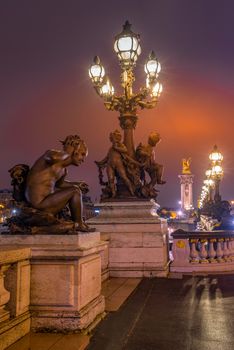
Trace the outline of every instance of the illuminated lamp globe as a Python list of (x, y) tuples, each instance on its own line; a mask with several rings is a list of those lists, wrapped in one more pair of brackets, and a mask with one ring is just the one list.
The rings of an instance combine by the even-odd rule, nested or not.
[(218, 150), (217, 145), (215, 145), (212, 152), (209, 156), (209, 159), (213, 162), (219, 162), (223, 160), (223, 156)]
[(205, 173), (206, 177), (209, 178), (210, 178), (212, 174), (212, 170), (210, 169), (208, 169)]
[(163, 87), (162, 89), (162, 84), (158, 82), (152, 87), (151, 96), (152, 94), (152, 96), (157, 98), (161, 95), (162, 91)]
[(114, 95), (114, 88), (110, 82), (109, 78), (106, 77), (104, 80), (103, 84), (100, 89), (100, 94), (105, 97), (110, 97)]
[(94, 84), (98, 85), (102, 82), (105, 75), (105, 70), (103, 66), (101, 65), (100, 60), (98, 56), (95, 56), (94, 59), (94, 63), (89, 69), (89, 75), (91, 79)]
[(223, 170), (221, 166), (219, 165), (215, 165), (214, 167), (213, 165), (211, 172), (212, 170), (212, 176), (216, 177), (217, 176), (219, 177), (223, 175)]
[(209, 187), (210, 187), (214, 185), (214, 181), (211, 179), (206, 179), (205, 181), (204, 179), (204, 184)]
[(161, 65), (158, 61), (156, 57), (154, 52), (152, 51), (149, 55), (149, 57), (145, 64), (144, 69), (146, 73), (148, 78), (157, 78), (159, 73), (161, 70)]
[(131, 25), (127, 20), (123, 26), (123, 29), (121, 33), (116, 36), (115, 35), (114, 49), (119, 59), (120, 63), (123, 68), (129, 68), (135, 65), (139, 55), (141, 54), (140, 39), (139, 34), (135, 34), (131, 29)]

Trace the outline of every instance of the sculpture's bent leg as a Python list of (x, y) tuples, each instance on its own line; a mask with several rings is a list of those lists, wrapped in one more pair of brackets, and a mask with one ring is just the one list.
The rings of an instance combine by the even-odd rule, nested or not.
[(115, 178), (115, 174), (114, 170), (111, 166), (107, 166), (107, 174), (109, 186), (111, 190), (112, 197), (115, 197), (116, 195), (116, 191)]
[(127, 176), (124, 168), (120, 167), (116, 169), (118, 170), (117, 171), (119, 175), (123, 180), (128, 188), (131, 194), (134, 195), (135, 189), (134, 191), (134, 187), (130, 180), (129, 180)]
[(73, 221), (78, 224), (77, 229), (81, 231), (89, 231), (88, 226), (84, 223), (82, 215), (82, 209), (83, 211), (82, 202), (82, 196), (81, 192), (79, 188), (75, 186), (70, 187), (62, 188), (53, 193), (49, 195), (43, 200), (39, 204), (33, 205), (35, 208), (55, 215), (60, 211), (68, 204), (71, 212), (71, 216)]
[(160, 184), (165, 184), (165, 181), (162, 179), (163, 173), (164, 168), (163, 165), (156, 163), (158, 164), (155, 164), (156, 171), (157, 177), (157, 183)]

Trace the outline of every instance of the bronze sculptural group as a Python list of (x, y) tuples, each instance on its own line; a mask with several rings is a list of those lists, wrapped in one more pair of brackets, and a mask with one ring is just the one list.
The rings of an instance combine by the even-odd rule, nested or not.
[[(160, 136), (157, 132), (150, 133), (147, 145), (140, 143), (132, 155), (130, 155), (127, 148), (124, 143), (120, 142), (122, 137), (120, 131), (116, 130), (110, 134), (110, 141), (112, 142), (112, 146), (109, 150), (107, 155), (102, 161), (96, 161), (99, 171), (99, 176), (100, 184), (104, 187), (102, 193), (102, 200), (115, 199), (122, 199), (123, 197), (126, 199), (141, 198), (145, 198), (149, 199), (157, 197), (157, 191), (154, 186), (157, 184), (163, 184), (166, 182), (162, 179), (163, 171), (163, 165), (156, 163), (154, 149), (161, 139)], [(103, 169), (106, 169), (107, 181), (103, 181)], [(127, 192), (122, 189), (125, 184)], [(148, 174), (149, 182), (146, 178)]]
[[(19, 215), (10, 219), (8, 224), (12, 231), (32, 232), (55, 231), (55, 233), (63, 232), (67, 232), (74, 229), (78, 231), (85, 232), (93, 231), (84, 221), (82, 213), (82, 193), (88, 193), (88, 186), (84, 181), (76, 182), (70, 182), (65, 180), (67, 173), (67, 167), (71, 165), (79, 166), (84, 160), (88, 151), (85, 142), (77, 135), (69, 135), (62, 142), (63, 150), (48, 150), (35, 162), (31, 169), (26, 164), (18, 164), (9, 170), (12, 180), (12, 184), (14, 189), (13, 194), (14, 199), (18, 202), (21, 210)], [(70, 213), (70, 220), (61, 219), (61, 212), (68, 206)]]
[[(94, 230), (84, 222), (82, 211), (82, 194), (88, 193), (88, 186), (84, 181), (72, 182), (66, 180), (67, 172), (67, 167), (71, 165), (78, 166), (84, 161), (88, 151), (85, 142), (77, 135), (69, 135), (62, 142), (63, 150), (49, 150), (39, 157), (31, 168), (25, 164), (18, 164), (9, 170), (12, 179), (13, 197), (20, 209), (20, 213), (7, 221), (11, 232), (28, 233), (65, 233), (76, 230), (83, 232), (90, 232)], [(134, 153), (130, 155), (126, 146), (122, 141), (121, 131), (115, 130), (110, 135), (111, 146), (106, 156), (102, 161), (96, 162), (99, 170), (99, 181), (104, 187), (101, 200), (116, 200), (120, 199), (129, 200), (157, 198), (157, 191), (154, 185), (166, 183), (162, 180), (163, 166), (155, 162), (154, 148), (160, 140), (160, 135), (154, 131), (150, 134), (146, 145), (140, 143)], [(103, 181), (103, 172), (106, 168), (107, 181)]]

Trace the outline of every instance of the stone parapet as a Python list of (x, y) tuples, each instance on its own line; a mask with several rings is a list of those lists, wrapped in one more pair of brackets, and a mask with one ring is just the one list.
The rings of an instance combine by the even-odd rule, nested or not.
[(29, 248), (23, 248), (25, 249), (5, 247), (1, 246), (0, 251), (0, 350), (2, 350), (9, 346), (16, 341), (29, 332), (30, 328), (30, 315), (29, 311), (30, 299), (30, 262), (31, 252)]
[(4, 234), (0, 235), (0, 243), (3, 249), (14, 248), (14, 245), (25, 247), (23, 250), (30, 252), (31, 262), (30, 310), (31, 314), (32, 329), (36, 331), (69, 331), (80, 330), (88, 327), (94, 320), (99, 315), (103, 314), (105, 305), (104, 298), (101, 294), (101, 252), (107, 249), (108, 242), (100, 242), (100, 232), (94, 232), (90, 233), (78, 233), (66, 235), (16, 235)]

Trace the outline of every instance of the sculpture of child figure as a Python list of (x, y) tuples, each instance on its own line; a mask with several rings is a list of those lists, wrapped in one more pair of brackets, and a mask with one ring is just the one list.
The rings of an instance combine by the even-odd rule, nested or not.
[[(141, 142), (136, 149), (136, 156), (138, 161), (142, 164), (143, 164), (143, 170), (147, 172), (150, 178), (150, 183), (146, 184), (142, 191), (146, 196), (152, 195), (156, 195), (155, 194), (154, 186), (157, 184), (164, 184), (167, 182), (162, 179), (163, 171), (163, 165), (160, 164), (155, 161), (155, 155), (154, 148), (161, 140), (159, 133), (155, 132), (151, 132), (148, 138), (148, 144), (144, 146)], [(142, 174), (142, 179), (145, 183), (145, 176), (143, 171)]]
[[(109, 137), (112, 144), (111, 148), (109, 150), (107, 156), (103, 160), (94, 162), (98, 165), (99, 171), (100, 173), (100, 169), (106, 168), (106, 170), (108, 181), (108, 185), (110, 189), (111, 193), (111, 197), (116, 197), (116, 192), (115, 175), (119, 176), (123, 181), (132, 195), (134, 195), (135, 189), (133, 184), (128, 177), (125, 166), (125, 162), (131, 162), (136, 163), (139, 167), (139, 163), (137, 162), (128, 155), (128, 151), (125, 145), (121, 141), (122, 137), (119, 130), (114, 130), (116, 131), (111, 132)], [(103, 184), (105, 183), (100, 183)]]

